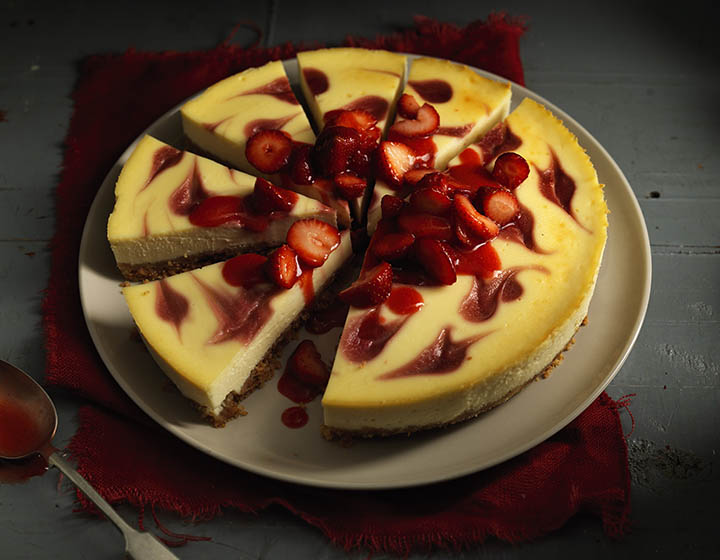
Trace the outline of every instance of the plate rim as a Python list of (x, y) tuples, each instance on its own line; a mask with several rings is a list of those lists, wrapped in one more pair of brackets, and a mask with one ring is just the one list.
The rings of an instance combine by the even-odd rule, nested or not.
[[(620, 180), (620, 185), (630, 204), (633, 216), (638, 219), (632, 224), (638, 228), (643, 243), (637, 247), (645, 273), (638, 283), (641, 288), (639, 309), (618, 358), (593, 390), (570, 412), (554, 424), (521, 445), (479, 466), (471, 466), (431, 478), (405, 481), (362, 483), (342, 482), (289, 474), (283, 471), (276, 471), (233, 459), (184, 432), (180, 428), (169, 423), (143, 401), (135, 398), (135, 392), (123, 376), (116, 372), (114, 362), (105, 352), (104, 347), (88, 313), (83, 271), (88, 243), (88, 232), (97, 213), (102, 190), (116, 167), (122, 165), (143, 136), (175, 115), (186, 101), (201, 94), (202, 90), (168, 110), (142, 131), (117, 159), (105, 176), (88, 211), (82, 232), (77, 265), (79, 295), (84, 320), (94, 346), (107, 370), (129, 398), (158, 424), (177, 438), (204, 453), (234, 467), (277, 480), (315, 487), (352, 490), (378, 490), (407, 488), (443, 482), (485, 470), (515, 457), (536, 446), (564, 428), (576, 418), (607, 388), (624, 364), (638, 338), (647, 313), (652, 286), (652, 263), (650, 241), (646, 223), (638, 200), (622, 170), (603, 145), (583, 126), (565, 111), (547, 99), (524, 86), (498, 75), (466, 64), (466, 66), (484, 77), (511, 84), (512, 99), (528, 97), (541, 103), (576, 134), (575, 129), (600, 153)], [(282, 59), (286, 71), (297, 67), (297, 58)], [(399, 53), (408, 56), (408, 63), (422, 56), (408, 53)], [(591, 147), (584, 141), (581, 146), (586, 150)]]

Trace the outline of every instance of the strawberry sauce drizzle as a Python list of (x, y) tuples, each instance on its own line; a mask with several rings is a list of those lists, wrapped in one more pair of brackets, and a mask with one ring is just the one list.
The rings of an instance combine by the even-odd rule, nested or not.
[(152, 163), (149, 175), (141, 191), (145, 189), (155, 178), (159, 174), (165, 170), (179, 163), (183, 156), (183, 152), (170, 146), (164, 146), (157, 149), (153, 155)]
[(476, 277), (470, 291), (461, 304), (459, 310), (460, 315), (469, 322), (482, 322), (490, 319), (496, 312), (500, 302), (509, 302), (514, 301), (522, 297), (523, 291), (522, 285), (517, 281), (516, 276), (520, 271), (531, 269), (549, 273), (544, 267), (515, 267), (501, 271), (487, 281)]
[(163, 320), (172, 323), (179, 335), (181, 324), (187, 316), (189, 311), (189, 303), (186, 297), (172, 287), (166, 279), (162, 279), (157, 284), (155, 307), (156, 314)]
[(444, 103), (449, 101), (453, 95), (453, 91), (452, 87), (447, 81), (439, 79), (430, 79), (432, 80), (412, 81), (407, 82), (423, 99), (429, 103)]
[(323, 93), (329, 89), (329, 81), (325, 73), (316, 68), (307, 67), (303, 69), (303, 76), (312, 94), (316, 96)]
[(175, 214), (181, 216), (189, 216), (203, 201), (212, 195), (205, 187), (201, 177), (198, 171), (197, 159), (187, 176), (183, 181), (171, 195), (168, 201), (170, 210)]
[(424, 303), (422, 295), (415, 289), (409, 286), (399, 286), (394, 288), (386, 301), (388, 308), (394, 313), (402, 315), (410, 315), (417, 312), (423, 307)]
[(461, 138), (465, 136), (470, 133), (473, 128), (473, 123), (469, 123), (463, 126), (449, 127), (439, 127), (435, 133), (435, 134), (440, 135)]
[(260, 130), (280, 130), (290, 121), (296, 117), (299, 113), (295, 113), (288, 116), (271, 119), (256, 119), (247, 123), (244, 129), (244, 133), (247, 138), (251, 137)]
[(333, 120), (342, 111), (349, 111), (362, 110), (368, 112), (378, 121), (382, 120), (386, 117), (389, 107), (388, 101), (381, 97), (373, 95), (367, 95), (354, 100), (339, 109), (327, 112), (322, 118), (326, 122)]
[(268, 95), (285, 102), (294, 105), (298, 105), (299, 104), (292, 90), (288, 79), (283, 76), (255, 89), (249, 90), (237, 95), (238, 97), (256, 94)]
[(341, 349), (348, 360), (357, 363), (371, 360), (378, 355), (393, 336), (401, 329), (407, 318), (389, 321), (383, 319), (380, 315), (380, 308), (376, 306), (363, 315), (355, 317), (347, 322), (340, 344)]
[(451, 373), (458, 369), (465, 360), (469, 346), (483, 338), (487, 334), (481, 334), (458, 341), (452, 340), (452, 327), (447, 326), (441, 329), (436, 339), (427, 347), (420, 352), (417, 357), (399, 368), (379, 376), (378, 380), (388, 380), (421, 375), (434, 375)]

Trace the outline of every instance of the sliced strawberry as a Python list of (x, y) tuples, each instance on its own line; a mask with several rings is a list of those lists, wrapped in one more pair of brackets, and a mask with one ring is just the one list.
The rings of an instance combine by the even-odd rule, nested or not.
[(430, 174), (435, 173), (435, 169), (425, 168), (421, 168), (417, 169), (411, 169), (405, 173), (404, 178), (405, 183), (411, 186), (414, 186), (427, 175)]
[(292, 142), (286, 134), (278, 130), (259, 130), (249, 138), (246, 145), (245, 152), (248, 161), (257, 169), (263, 173), (276, 173), (288, 164), (292, 149)]
[(451, 180), (449, 176), (440, 172), (433, 172), (424, 175), (416, 185), (416, 189), (427, 188), (432, 188), (442, 193), (446, 193), (451, 190), (450, 185)]
[(331, 225), (314, 218), (308, 218), (296, 222), (289, 228), (286, 239), (288, 244), (294, 249), (301, 262), (311, 267), (319, 267), (325, 262), (330, 254), (340, 244), (340, 237), (337, 229)]
[(330, 375), (330, 371), (327, 365), (323, 362), (322, 358), (315, 345), (311, 340), (305, 339), (299, 343), (297, 347), (288, 360), (287, 366), (289, 371), (294, 377), (303, 382), (314, 387), (322, 389), (326, 386)]
[(402, 117), (406, 119), (416, 119), (420, 106), (414, 97), (415, 96), (405, 93), (398, 99), (397, 109), (397, 113)]
[(381, 201), (382, 218), (385, 219), (392, 218), (398, 215), (404, 206), (405, 204), (402, 198), (392, 195), (384, 195)]
[(507, 224), (513, 221), (519, 212), (519, 202), (514, 194), (505, 190), (496, 190), (483, 197), (483, 210), (486, 216), (502, 226)]
[(286, 289), (291, 288), (296, 282), (301, 274), (301, 270), (297, 260), (297, 256), (294, 250), (287, 245), (282, 245), (270, 254), (265, 267), (265, 271), (268, 277), (277, 285)]
[(253, 203), (256, 210), (262, 212), (269, 212), (278, 211), (287, 212), (291, 211), (297, 200), (297, 194), (286, 189), (277, 186), (262, 178), (257, 178), (255, 182), (253, 196)]
[(339, 298), (344, 302), (352, 306), (360, 308), (366, 308), (375, 306), (383, 302), (389, 297), (391, 290), (393, 273), (390, 264), (385, 261), (368, 270), (363, 272), (357, 280), (349, 287), (339, 293)]
[(332, 176), (347, 171), (353, 155), (360, 151), (362, 140), (360, 133), (352, 128), (339, 126), (325, 127), (318, 137), (313, 149), (312, 162), (315, 169), (323, 176)]
[(454, 216), (456, 221), (462, 224), (462, 228), (466, 234), (479, 238), (481, 240), (488, 240), (497, 236), (499, 232), (499, 226), (494, 221), (480, 213), (466, 196), (462, 194), (456, 194), (453, 201)]
[(350, 200), (362, 196), (367, 186), (367, 183), (366, 179), (359, 177), (349, 172), (345, 172), (335, 175), (333, 179), (338, 193), (340, 197), (346, 200)]
[(411, 208), (416, 212), (425, 213), (436, 215), (443, 215), (450, 207), (452, 202), (448, 195), (434, 188), (427, 187), (416, 190), (412, 193), (409, 200)]
[(372, 250), (375, 256), (382, 260), (391, 261), (399, 259), (407, 255), (415, 240), (415, 235), (405, 232), (388, 233), (372, 239)]
[(436, 110), (432, 105), (425, 103), (418, 111), (415, 118), (402, 120), (397, 122), (391, 127), (393, 132), (407, 137), (426, 136), (433, 134), (438, 129), (440, 122), (439, 115)]
[(415, 162), (416, 158), (414, 151), (408, 146), (400, 142), (383, 141), (379, 146), (377, 156), (378, 172), (381, 178), (385, 179), (390, 186), (398, 187), (402, 185), (403, 179), (406, 172), (412, 168)]
[(402, 229), (418, 238), (429, 238), (441, 240), (450, 240), (452, 237), (452, 229), (449, 221), (442, 217), (424, 213), (417, 213), (403, 212), (397, 217), (397, 222)]
[(311, 161), (312, 146), (308, 144), (296, 144), (290, 158), (290, 179), (297, 185), (308, 185), (313, 183), (314, 177)]
[(236, 256), (225, 262), (222, 268), (222, 275), (226, 282), (233, 286), (242, 286), (246, 288), (250, 288), (257, 284), (267, 282), (264, 270), (267, 261), (267, 257), (254, 253), (247, 253)]
[(493, 178), (508, 188), (513, 189), (520, 185), (527, 177), (529, 173), (529, 167), (527, 161), (519, 154), (512, 152), (506, 152), (497, 158), (492, 174)]
[(369, 112), (362, 110), (354, 110), (350, 111), (344, 110), (336, 113), (331, 120), (326, 123), (326, 126), (339, 126), (351, 128), (361, 132), (373, 127), (377, 124), (377, 119)]
[(428, 274), (438, 282), (442, 284), (449, 285), (454, 284), (457, 278), (454, 263), (446, 246), (441, 242), (434, 239), (425, 238), (417, 240), (415, 247), (415, 255), (418, 261)]

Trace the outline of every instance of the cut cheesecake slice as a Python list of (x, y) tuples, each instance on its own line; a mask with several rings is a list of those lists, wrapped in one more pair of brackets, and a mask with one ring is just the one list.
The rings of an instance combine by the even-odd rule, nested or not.
[[(315, 142), (315, 135), (304, 111), (293, 92), (281, 61), (274, 61), (257, 68), (251, 68), (218, 82), (182, 106), (181, 113), (183, 130), (188, 139), (203, 152), (247, 173), (258, 175), (278, 184), (320, 201), (336, 210), (339, 223), (346, 228), (350, 223), (350, 213), (347, 201), (337, 198), (324, 182), (316, 184), (311, 180), (298, 182), (293, 180), (293, 174), (290, 169), (295, 160)], [(267, 134), (275, 143), (256, 138), (261, 131), (278, 131), (282, 134)], [(263, 162), (253, 157), (253, 153), (269, 161)]]
[[(290, 288), (284, 288), (268, 280), (257, 268), (251, 269), (246, 265), (248, 254), (225, 261), (156, 281), (124, 287), (123, 292), (134, 320), (151, 354), (173, 383), (218, 427), (243, 411), (238, 402), (272, 376), (275, 364), (273, 353), (297, 325), (300, 317), (351, 256), (350, 232), (340, 233), (339, 242), (323, 264), (315, 268), (303, 266), (302, 273)], [(251, 255), (262, 261), (261, 255)]]
[[(302, 91), (311, 111), (316, 129), (321, 132), (327, 124), (333, 122), (341, 111), (362, 111), (372, 116), (381, 135), (385, 135), (387, 125), (392, 117), (404, 78), (406, 62), (406, 56), (386, 51), (355, 48), (334, 48), (302, 52), (297, 55)], [(365, 193), (348, 200), (354, 217), (360, 223), (362, 203)]]
[[(509, 110), (511, 94), (510, 84), (498, 82), (484, 77), (466, 66), (435, 58), (418, 58), (411, 63), (408, 78), (398, 110), (396, 119), (388, 134), (388, 140), (402, 143), (412, 148), (415, 159), (413, 166), (441, 170), (445, 170), (449, 161), (493, 126), (507, 116)], [(403, 195), (404, 185), (391, 181), (387, 174), (380, 173), (367, 209), (367, 228), (369, 235), (373, 232), (381, 214), (380, 204), (384, 194)], [(422, 113), (419, 108), (425, 104), (431, 105), (440, 122), (428, 125), (428, 132), (423, 132)], [(412, 126), (402, 122), (420, 120)]]
[[(323, 402), (326, 437), (386, 435), (411, 432), (450, 424), (476, 415), (503, 402), (553, 365), (586, 317), (606, 242), (607, 208), (595, 170), (583, 148), (558, 119), (538, 104), (526, 98), (488, 140), (464, 151), (450, 166), (449, 174), (437, 174), (430, 183), (452, 202), (444, 207), (435, 193), (428, 199), (413, 198), (386, 211), (370, 244), (361, 276), (345, 296), (356, 301), (348, 315)], [(513, 174), (522, 167), (523, 158), (527, 164), (523, 174)]]
[(266, 181), (226, 167), (209, 159), (172, 147), (150, 136), (144, 136), (123, 167), (115, 187), (115, 205), (108, 221), (108, 238), (119, 268), (125, 278), (134, 281), (157, 278), (222, 259), (244, 251), (255, 251), (284, 244), (288, 228), (299, 219), (312, 217), (336, 226), (336, 212), (317, 201), (275, 186)]

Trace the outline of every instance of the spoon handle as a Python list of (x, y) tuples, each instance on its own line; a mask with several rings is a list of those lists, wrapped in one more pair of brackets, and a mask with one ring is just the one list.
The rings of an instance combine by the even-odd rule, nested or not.
[(137, 531), (126, 522), (114, 509), (74, 468), (59, 452), (54, 452), (48, 458), (48, 462), (51, 466), (55, 466), (77, 486), (119, 529), (125, 538), (126, 544), (126, 555), (133, 560), (177, 560), (176, 556), (171, 552), (151, 533)]

